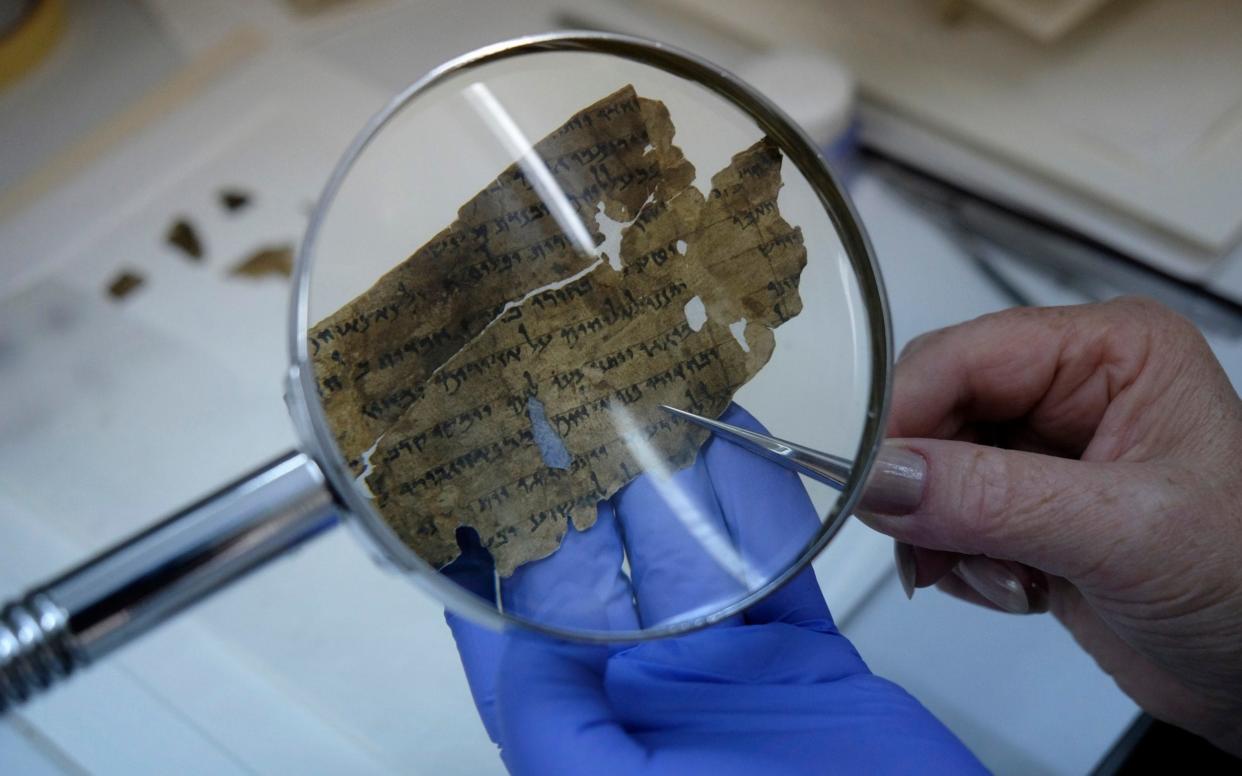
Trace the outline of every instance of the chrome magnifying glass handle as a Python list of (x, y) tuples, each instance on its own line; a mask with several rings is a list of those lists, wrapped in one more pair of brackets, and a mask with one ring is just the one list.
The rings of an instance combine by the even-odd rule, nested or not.
[(301, 452), (290, 452), (44, 585), (38, 587), (0, 609), (0, 714), (148, 631), (184, 609), (338, 523), (338, 506), (317, 463)]

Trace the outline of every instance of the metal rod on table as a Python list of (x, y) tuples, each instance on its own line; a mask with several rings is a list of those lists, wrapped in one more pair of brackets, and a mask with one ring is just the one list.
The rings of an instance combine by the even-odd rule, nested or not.
[(336, 502), (317, 463), (302, 453), (291, 452), (50, 582), (35, 589), (0, 609), (0, 714), (141, 635), (187, 607), (338, 523)]

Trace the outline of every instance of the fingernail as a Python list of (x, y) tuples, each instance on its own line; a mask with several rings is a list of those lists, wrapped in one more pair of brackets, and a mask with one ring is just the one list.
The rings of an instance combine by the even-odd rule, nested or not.
[(1024, 585), (1015, 573), (1002, 562), (983, 556), (969, 556), (961, 560), (956, 567), (960, 577), (977, 592), (989, 601), (1005, 611), (1016, 614), (1026, 614), (1032, 611), (1031, 601)]
[(1032, 577), (1024, 587), (1030, 606), (1030, 613), (1041, 613), (1049, 611), (1050, 605), (1049, 587), (1047, 577), (1041, 571), (1033, 571)]
[(917, 576), (917, 561), (913, 546), (903, 542), (894, 542), (894, 551), (895, 563), (900, 583), (908, 600), (912, 599), (915, 589), (915, 584)]
[(922, 455), (897, 443), (886, 442), (882, 445), (872, 470), (859, 506), (860, 511), (897, 516), (906, 515), (917, 509), (922, 502), (928, 465)]

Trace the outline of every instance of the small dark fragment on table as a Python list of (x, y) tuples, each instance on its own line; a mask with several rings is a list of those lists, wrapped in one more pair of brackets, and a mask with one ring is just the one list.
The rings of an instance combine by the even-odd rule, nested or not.
[(170, 228), (166, 237), (166, 241), (183, 252), (191, 260), (200, 261), (203, 256), (203, 249), (201, 241), (195, 229), (187, 219), (181, 217)]
[(222, 207), (230, 213), (235, 213), (249, 206), (251, 199), (251, 195), (247, 192), (243, 190), (235, 188), (221, 190), (219, 194), (219, 200)]
[(115, 276), (107, 286), (107, 293), (110, 298), (118, 301), (126, 297), (145, 283), (145, 278), (141, 275), (129, 270), (123, 270)]
[(238, 276), (253, 277), (260, 277), (268, 275), (279, 275), (287, 278), (291, 276), (292, 271), (294, 250), (291, 243), (261, 248), (240, 261), (231, 268), (229, 274)]

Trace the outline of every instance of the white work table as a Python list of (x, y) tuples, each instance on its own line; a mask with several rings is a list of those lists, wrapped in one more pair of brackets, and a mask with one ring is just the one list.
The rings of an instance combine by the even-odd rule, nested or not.
[[(369, 28), (301, 45), (276, 44), (0, 225), (0, 525), (0, 595), (7, 598), (295, 444), (283, 401), (287, 283), (277, 276), (243, 281), (226, 276), (230, 265), (258, 245), (297, 241), (307, 209), (347, 141), (393, 89), (397, 72), (416, 76), (445, 56), (511, 33), (551, 26), (529, 17), (517, 28), (441, 25), (432, 51), (399, 53), (391, 30), (412, 19), (395, 13), (374, 17)], [(503, 768), (475, 713), (439, 604), (409, 583), (374, 566), (347, 531), (338, 531), (264, 570), (0, 722), (0, 772), (97, 773), (498, 773)], [(1012, 618), (975, 609), (928, 590), (905, 602), (892, 569), (890, 542), (853, 523), (815, 564), (832, 608), (872, 669), (901, 683), (939, 715), (990, 767), (1004, 772), (1074, 774), (1091, 769), (1137, 712), (1051, 617)], [(935, 228), (865, 174), (854, 183), (856, 203), (875, 245), (889, 290), (898, 347), (920, 332), (1002, 308), (1005, 300)], [(200, 224), (208, 254), (201, 266), (185, 261), (164, 244), (164, 229), (181, 213)], [(142, 271), (148, 285), (117, 304), (100, 291), (125, 266)], [(226, 185), (251, 189), (256, 197), (250, 211), (223, 213), (214, 197)], [(361, 53), (367, 39), (377, 51), (371, 60)]]

